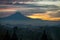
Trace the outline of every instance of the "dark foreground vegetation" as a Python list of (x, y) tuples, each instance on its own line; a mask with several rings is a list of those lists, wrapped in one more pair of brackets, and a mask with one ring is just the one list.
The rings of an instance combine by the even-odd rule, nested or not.
[[(3, 25), (0, 24), (0, 40), (60, 40), (60, 27), (54, 27), (56, 26), (52, 27), (47, 27), (49, 26), (36, 28), (31, 29), (33, 28), (19, 28), (18, 26), (12, 27), (14, 28), (7, 27)], [(20, 25), (20, 27), (21, 27), (21, 26)]]

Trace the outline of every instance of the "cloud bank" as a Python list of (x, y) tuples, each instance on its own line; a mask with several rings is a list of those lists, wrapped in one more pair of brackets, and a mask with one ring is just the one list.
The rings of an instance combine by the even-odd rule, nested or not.
[(59, 21), (60, 19), (60, 10), (56, 11), (48, 11), (45, 13), (41, 13), (33, 14), (26, 17), (28, 17), (36, 19), (48, 20), (53, 21)]

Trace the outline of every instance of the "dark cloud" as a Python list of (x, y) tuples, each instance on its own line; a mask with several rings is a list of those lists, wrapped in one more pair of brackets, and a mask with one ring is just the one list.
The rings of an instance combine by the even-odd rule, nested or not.
[[(49, 5), (48, 6), (49, 9), (46, 8), (47, 4), (46, 6), (38, 6), (40, 7), (30, 5), (30, 8), (29, 5), (23, 5), (25, 6), (19, 5), (10, 5), (12, 6), (8, 5), (10, 6), (0, 6), (0, 7), (5, 8), (12, 8), (10, 7), (17, 9), (15, 10), (19, 10), (23, 15), (29, 15), (33, 14), (42, 13), (42, 14), (47, 12), (48, 11), (52, 11), (52, 10), (54, 11), (50, 14), (48, 14), (52, 17), (59, 17), (60, 16), (60, 12), (58, 11), (59, 9), (60, 8), (54, 5)], [(3, 16), (9, 15), (15, 13), (13, 12), (0, 12), (0, 17)], [(52, 13), (56, 11), (57, 11), (59, 12), (56, 13)], [(52, 9), (53, 7), (54, 6), (54, 9)], [(55, 11), (55, 9), (56, 9), (56, 10)]]
[(53, 13), (55, 12), (48, 14), (52, 17), (60, 17), (60, 11), (56, 11), (58, 12)]
[(32, 0), (0, 0), (1, 1), (8, 1), (6, 2), (13, 1), (34, 1)]

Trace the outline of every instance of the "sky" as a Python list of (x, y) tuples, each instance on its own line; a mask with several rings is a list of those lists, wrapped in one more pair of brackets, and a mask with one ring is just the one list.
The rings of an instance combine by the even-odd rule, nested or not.
[(29, 16), (28, 17), (36, 19), (48, 20), (53, 21), (59, 21), (60, 19), (60, 12), (58, 10), (57, 12), (47, 11), (47, 12), (42, 14), (42, 13), (33, 14)]
[[(31, 4), (31, 1), (29, 5), (18, 5), (16, 6), (16, 5), (0, 5), (0, 17), (6, 17), (15, 13), (16, 11), (20, 11), (24, 15), (28, 17), (33, 18), (34, 19), (50, 20), (50, 21), (60, 21), (60, 5), (59, 4), (60, 4), (59, 1), (58, 2), (56, 1), (54, 2), (54, 1), (53, 2), (49, 2), (49, 1), (47, 2), (47, 1), (43, 1), (43, 2), (35, 2)], [(27, 2), (27, 3), (29, 3)], [(30, 4), (31, 4), (31, 5)], [(37, 4), (37, 5), (36, 4)], [(40, 5), (41, 4), (41, 5)]]

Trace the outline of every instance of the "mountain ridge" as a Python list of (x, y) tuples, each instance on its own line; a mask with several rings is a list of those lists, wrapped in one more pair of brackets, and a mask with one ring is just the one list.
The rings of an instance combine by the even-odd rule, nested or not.
[(29, 20), (31, 19), (23, 15), (19, 12), (17, 10), (17, 12), (7, 17), (0, 18), (2, 20)]

